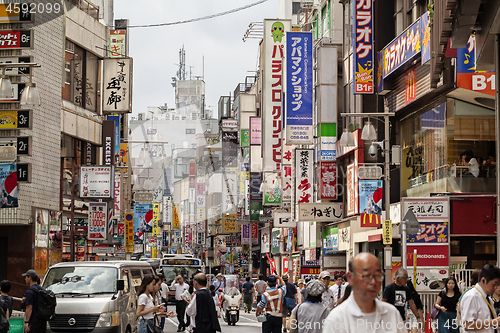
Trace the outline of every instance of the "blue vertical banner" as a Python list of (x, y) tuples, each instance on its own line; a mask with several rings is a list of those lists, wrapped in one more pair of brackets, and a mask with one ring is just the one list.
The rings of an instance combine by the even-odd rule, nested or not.
[(134, 244), (143, 244), (144, 240), (145, 233), (152, 233), (153, 229), (153, 203), (134, 203)]
[(287, 79), (285, 102), (286, 100), (286, 144), (313, 144), (313, 83), (312, 56), (313, 36), (312, 32), (286, 32), (287, 51), (286, 66), (286, 81)]
[(114, 127), (115, 129), (114, 134), (114, 142), (115, 151), (114, 153), (115, 157), (115, 161), (118, 160), (120, 151), (120, 115), (115, 115), (111, 116), (107, 116), (107, 120), (113, 120), (114, 122)]
[(374, 94), (374, 75), (373, 71), (374, 67), (373, 44), (373, 0), (355, 0), (353, 3), (353, 12), (354, 16), (353, 31), (353, 90), (354, 94)]

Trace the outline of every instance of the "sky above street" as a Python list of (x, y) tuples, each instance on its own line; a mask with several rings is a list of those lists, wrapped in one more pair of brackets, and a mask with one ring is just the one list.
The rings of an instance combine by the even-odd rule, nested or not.
[(259, 2), (258, 0), (115, 0), (114, 5), (115, 19), (129, 19), (130, 30), (129, 55), (134, 59), (133, 104), (133, 115), (140, 113), (147, 113), (147, 107), (167, 104), (169, 108), (175, 107), (175, 91), (171, 84), (178, 70), (180, 48), (184, 47), (185, 51), (187, 79), (203, 75), (203, 56), (204, 58), (204, 78), (206, 86), (206, 106), (212, 108), (216, 115), (219, 97), (232, 94), (238, 83), (243, 83), (247, 75), (254, 75), (258, 62), (258, 39), (249, 39), (245, 42), (241, 41), (251, 22), (262, 22), (264, 18), (276, 18), (278, 14), (278, 0), (270, 0), (240, 11), (222, 16), (190, 23), (156, 27), (131, 27), (137, 25), (143, 25), (168, 23), (194, 19), (224, 12)]

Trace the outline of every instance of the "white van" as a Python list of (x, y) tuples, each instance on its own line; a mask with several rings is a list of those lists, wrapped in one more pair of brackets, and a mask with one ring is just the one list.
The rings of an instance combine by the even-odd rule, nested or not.
[(137, 331), (137, 292), (144, 276), (154, 274), (151, 266), (148, 262), (128, 261), (105, 261), (101, 262), (89, 261), (59, 263), (50, 267), (43, 280), (42, 287), (53, 291), (57, 298), (56, 315), (48, 322), (47, 331), (56, 333), (69, 332), (82, 332), (131, 333)]

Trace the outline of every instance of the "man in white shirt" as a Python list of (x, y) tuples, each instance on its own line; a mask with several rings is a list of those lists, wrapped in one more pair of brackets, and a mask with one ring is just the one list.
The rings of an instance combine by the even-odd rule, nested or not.
[(352, 288), (352, 292), (348, 299), (331, 311), (323, 325), (322, 333), (347, 333), (370, 332), (397, 333), (407, 333), (407, 331), (398, 310), (390, 304), (377, 300), (376, 298), (381, 289), (381, 285), (384, 277), (379, 261), (375, 256), (367, 252), (362, 252), (349, 261), (349, 271), (347, 274), (347, 279)]
[[(164, 276), (160, 279), (162, 280), (160, 289), (159, 294), (161, 298), (159, 303), (164, 303), (166, 308), (167, 306), (168, 300), (168, 296), (170, 291), (166, 283), (166, 279)], [(165, 321), (165, 317), (161, 317), (160, 322), (160, 327), (163, 331)]]
[(322, 271), (319, 276), (319, 280), (325, 284), (325, 292), (322, 293), (322, 303), (327, 309), (331, 311), (333, 309), (334, 305), (334, 296), (333, 292), (330, 288), (330, 285), (329, 287), (331, 277), (329, 272), (327, 271)]
[(333, 307), (337, 306), (338, 300), (342, 298), (344, 296), (346, 285), (342, 283), (344, 282), (343, 277), (341, 274), (337, 274), (334, 278), (335, 280), (335, 284), (329, 288), (332, 291), (333, 295)]
[(468, 332), (474, 331), (484, 333), (491, 333), (499, 331), (495, 328), (499, 328), (500, 321), (500, 317), (496, 317), (494, 312), (493, 303), (489, 295), (493, 293), (500, 283), (500, 268), (488, 264), (483, 267), (479, 276), (479, 282), (464, 295), (460, 303), (461, 313), (461, 323), (465, 331)]
[(177, 332), (183, 332), (186, 327), (185, 318), (185, 312), (187, 303), (181, 297), (185, 290), (189, 290), (189, 285), (183, 281), (183, 277), (180, 275), (175, 278), (170, 287), (171, 288), (175, 288), (176, 310), (177, 316), (179, 323)]
[(218, 273), (214, 282), (213, 283), (214, 287), (215, 286), (216, 295), (220, 296), (219, 295), (222, 290), (223, 292), (224, 287), (224, 283), (222, 274), (220, 273)]
[[(194, 329), (194, 333), (209, 333), (222, 332), (217, 317), (216, 308), (210, 293), (206, 287), (207, 283), (206, 275), (203, 273), (199, 273), (195, 275), (193, 282), (193, 287), (196, 289), (195, 294), (187, 308), (186, 314), (191, 317), (191, 324)], [(197, 308), (204, 309), (198, 313)]]

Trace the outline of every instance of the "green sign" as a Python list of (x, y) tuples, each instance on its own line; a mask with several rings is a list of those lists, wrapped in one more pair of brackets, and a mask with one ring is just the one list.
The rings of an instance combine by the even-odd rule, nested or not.
[(272, 253), (276, 253), (280, 252), (280, 245), (279, 241), (280, 231), (279, 229), (277, 230), (273, 230), (272, 233), (272, 238), (271, 251)]
[(282, 192), (283, 191), (279, 188), (272, 188), (265, 192), (264, 193), (264, 198), (263, 196), (264, 203), (262, 204), (267, 205), (277, 205), (281, 204)]
[(74, 223), (75, 227), (87, 227), (88, 225), (88, 218), (75, 218), (75, 222)]
[(258, 201), (251, 201), (250, 204), (250, 217), (251, 221), (259, 221), (260, 217), (260, 212), (262, 209), (262, 202)]
[(248, 130), (241, 130), (241, 137), (240, 135), (241, 144), (240, 142), (241, 147), (248, 147), (250, 144), (250, 130), (246, 129)]

